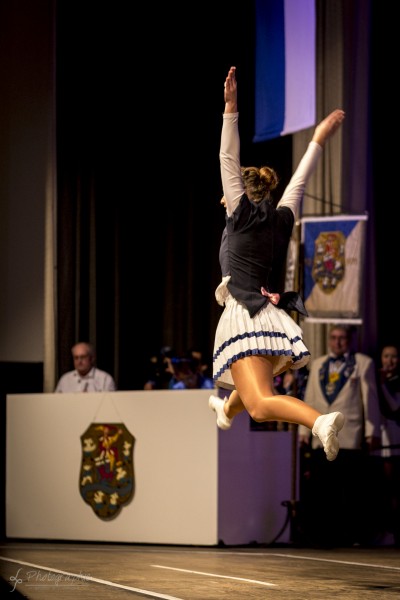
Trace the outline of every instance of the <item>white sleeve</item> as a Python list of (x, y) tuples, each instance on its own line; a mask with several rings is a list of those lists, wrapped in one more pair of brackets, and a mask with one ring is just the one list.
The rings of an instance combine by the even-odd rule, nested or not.
[(224, 113), (221, 137), (220, 152), (219, 156), (220, 160), (221, 178), (223, 191), (226, 201), (226, 213), (230, 217), (238, 205), (244, 191), (243, 183), (241, 174), (240, 155), (240, 141), (238, 127), (238, 123), (239, 113)]
[(305, 188), (308, 181), (315, 169), (319, 158), (322, 153), (322, 148), (318, 143), (311, 141), (297, 168), (285, 190), (282, 197), (278, 203), (277, 208), (283, 207), (284, 206), (290, 208), (295, 216), (299, 205), (304, 193)]

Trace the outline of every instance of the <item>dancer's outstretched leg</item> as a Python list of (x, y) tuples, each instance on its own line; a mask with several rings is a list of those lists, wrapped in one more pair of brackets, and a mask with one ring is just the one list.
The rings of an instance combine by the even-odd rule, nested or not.
[[(274, 394), (273, 379), (273, 358), (256, 355), (237, 360), (232, 366), (231, 370), (236, 389), (241, 401), (253, 420), (260, 422), (275, 420), (304, 425), (312, 430), (313, 434), (319, 437), (324, 448), (328, 460), (334, 460), (339, 450), (337, 435), (344, 423), (344, 417), (342, 413), (338, 412), (323, 415), (312, 407), (300, 400), (291, 396)], [(233, 414), (228, 403), (225, 411), (227, 418), (231, 418)]]

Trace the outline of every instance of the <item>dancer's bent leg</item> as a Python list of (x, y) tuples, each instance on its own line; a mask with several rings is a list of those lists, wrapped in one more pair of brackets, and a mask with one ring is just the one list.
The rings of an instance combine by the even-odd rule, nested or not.
[[(273, 357), (267, 357), (256, 355), (240, 359), (233, 364), (231, 368), (232, 377), (237, 391), (243, 404), (254, 421), (261, 422), (274, 420), (300, 424), (310, 428), (314, 435), (318, 436), (322, 443), (328, 460), (334, 460), (339, 450), (337, 435), (344, 423), (344, 416), (338, 412), (324, 415), (302, 401), (291, 396), (274, 394), (273, 379)], [(226, 412), (228, 418), (230, 414), (228, 405)]]

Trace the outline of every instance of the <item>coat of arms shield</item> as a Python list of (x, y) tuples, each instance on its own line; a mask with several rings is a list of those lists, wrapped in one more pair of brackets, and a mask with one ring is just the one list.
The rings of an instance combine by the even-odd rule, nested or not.
[(345, 275), (345, 251), (346, 239), (344, 234), (340, 231), (331, 231), (329, 232), (321, 232), (315, 242), (315, 251), (312, 272), (314, 280), (323, 292), (327, 294), (332, 293), (343, 279)]
[(123, 423), (92, 423), (81, 437), (82, 457), (79, 486), (82, 498), (88, 503), (99, 518), (106, 520), (114, 518), (120, 511), (123, 505), (127, 504), (132, 499), (134, 492), (134, 477), (133, 458), (134, 438)]
[(362, 323), (362, 309), (365, 302), (365, 293), (363, 293), (363, 278), (367, 215), (334, 215), (330, 216), (310, 217), (302, 218), (301, 240), (303, 247), (303, 257), (302, 264), (303, 268), (302, 279), (304, 290), (304, 304), (309, 315), (308, 319), (317, 322), (344, 320), (350, 320), (355, 323)]

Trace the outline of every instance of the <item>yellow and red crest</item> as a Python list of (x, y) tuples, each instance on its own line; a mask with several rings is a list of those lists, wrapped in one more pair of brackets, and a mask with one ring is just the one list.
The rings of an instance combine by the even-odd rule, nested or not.
[(315, 282), (324, 293), (328, 294), (332, 293), (343, 279), (345, 274), (345, 249), (346, 239), (344, 235), (341, 231), (334, 231), (330, 232), (321, 232), (315, 241), (315, 250), (312, 271), (312, 276)]
[(99, 518), (107, 520), (116, 516), (124, 505), (132, 499), (134, 492), (134, 480), (133, 457), (134, 438), (127, 429), (124, 424), (92, 423), (81, 437), (82, 453), (82, 460), (79, 485), (82, 498), (90, 505)]

